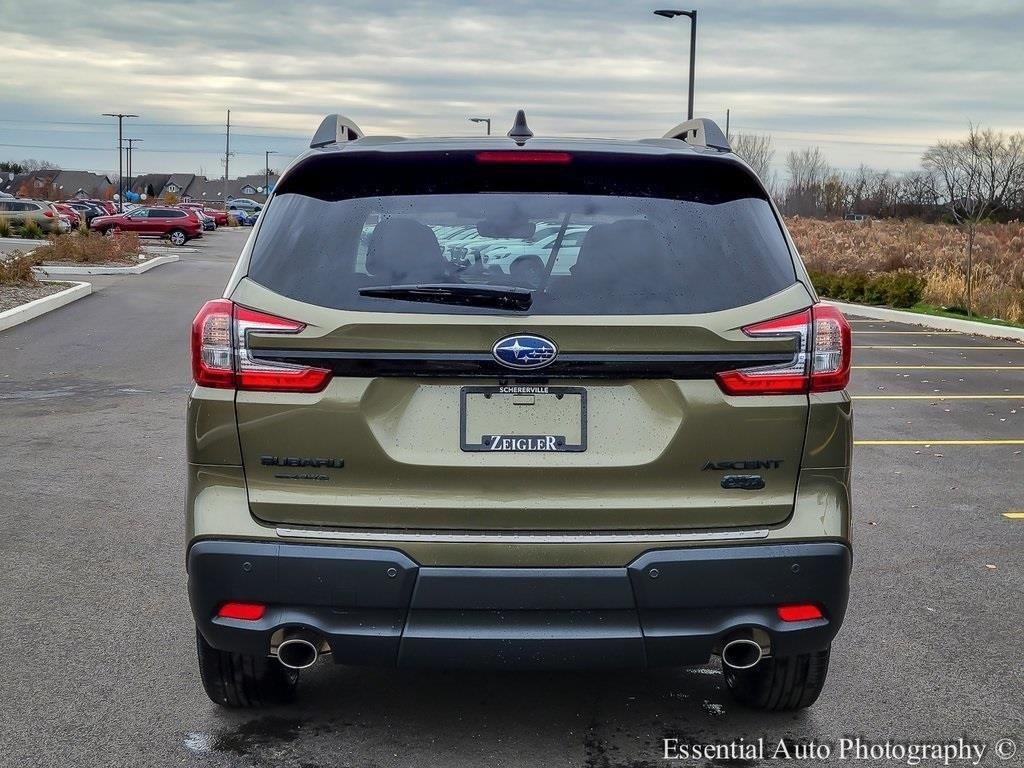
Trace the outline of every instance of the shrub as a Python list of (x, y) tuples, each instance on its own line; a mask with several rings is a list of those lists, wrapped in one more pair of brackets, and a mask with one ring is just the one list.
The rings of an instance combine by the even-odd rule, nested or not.
[(10, 237), (12, 232), (10, 223), (8, 219), (4, 218), (0, 220), (0, 237)]
[(869, 282), (865, 297), (868, 303), (880, 303), (899, 308), (909, 308), (920, 302), (926, 284), (924, 279), (910, 272), (904, 271), (899, 271), (880, 275)]
[(109, 237), (102, 235), (97, 232), (82, 233), (70, 233), (57, 236), (51, 242), (36, 249), (32, 254), (38, 262), (65, 262), (97, 264), (102, 263), (137, 263), (140, 250), (139, 237), (133, 233), (122, 233)]
[[(913, 220), (873, 220), (870, 226), (849, 222), (789, 217), (787, 223), (821, 296), (858, 301), (856, 279), (844, 276), (856, 273), (874, 275), (911, 273), (924, 281), (920, 300), (939, 306), (964, 306), (966, 294), (965, 265), (965, 235), (950, 224), (928, 224)], [(1017, 323), (1024, 323), (1024, 222), (1013, 221), (1006, 223), (985, 223), (979, 226), (976, 242), (973, 288), (974, 310), (980, 314)], [(916, 291), (914, 282), (901, 277), (896, 284), (871, 289), (874, 300), (901, 306), (910, 301)]]
[(23, 285), (34, 285), (37, 281), (32, 270), (33, 260), (21, 252), (15, 251), (9, 255), (7, 259), (0, 258), (0, 285), (12, 286)]
[(29, 219), (20, 227), (20, 236), (27, 239), (40, 239), (45, 235), (38, 223), (33, 219)]

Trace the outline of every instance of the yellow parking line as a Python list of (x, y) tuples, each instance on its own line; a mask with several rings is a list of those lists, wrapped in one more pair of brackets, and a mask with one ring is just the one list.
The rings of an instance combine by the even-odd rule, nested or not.
[(929, 345), (853, 345), (853, 349), (859, 349), (926, 350), (1011, 350), (1024, 351), (1024, 345), (1004, 346), (983, 346), (979, 345), (969, 346), (951, 346)]
[(849, 397), (855, 400), (1024, 400), (1024, 394), (853, 394)]
[(1003, 513), (1003, 516), (1010, 519), (1020, 520), (1024, 520), (1024, 511), (1012, 511), (1010, 512)]
[(953, 366), (929, 365), (853, 365), (852, 369), (869, 370), (990, 370), (994, 371), (1013, 370), (1024, 370), (1024, 366)]
[(980, 440), (924, 440), (916, 439), (914, 440), (855, 440), (853, 445), (872, 446), (892, 445), (897, 446), (944, 446), (967, 445), (1024, 445), (1024, 439), (1002, 439)]

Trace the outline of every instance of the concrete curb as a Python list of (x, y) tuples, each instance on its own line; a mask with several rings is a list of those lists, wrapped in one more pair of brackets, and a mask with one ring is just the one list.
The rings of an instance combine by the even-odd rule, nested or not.
[(144, 243), (142, 245), (142, 250), (155, 253), (166, 253), (170, 252), (177, 253), (194, 253), (199, 251), (199, 248), (187, 246), (174, 246), (148, 245)]
[(133, 267), (124, 267), (77, 265), (41, 265), (32, 269), (38, 275), (46, 276), (67, 275), (138, 275), (163, 264), (176, 262), (180, 259), (178, 255), (157, 256)]
[(1024, 341), (1024, 328), (1017, 328), (987, 324), (974, 321), (932, 316), (916, 313), (879, 307), (851, 304), (826, 299), (827, 302), (835, 305), (845, 314), (851, 314), (876, 319), (912, 324), (935, 329), (996, 338)]
[(42, 244), (46, 244), (47, 240), (43, 239), (5, 238), (0, 238), (0, 246), (23, 247), (30, 247), (34, 249)]
[(32, 301), (5, 311), (0, 312), (0, 332), (38, 317), (88, 295), (92, 292), (92, 284), (85, 282), (74, 282), (70, 288)]

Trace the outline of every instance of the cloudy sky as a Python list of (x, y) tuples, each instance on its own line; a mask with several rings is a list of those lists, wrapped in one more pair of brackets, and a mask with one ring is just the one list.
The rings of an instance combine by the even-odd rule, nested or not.
[[(135, 154), (135, 171), (223, 173), (225, 110), (233, 110), (231, 175), (262, 170), (265, 148), (280, 152), (270, 163), (277, 168), (303, 149), (322, 115), (336, 111), (349, 115), (369, 134), (458, 135), (482, 131), (466, 117), (490, 116), (498, 133), (507, 130), (515, 109), (525, 107), (534, 131), (548, 135), (655, 136), (678, 122), (685, 107), (688, 20), (655, 18), (649, 11), (670, 0), (605, 2), (568, 0), (280, 2), (276, 0), (149, 2), (47, 0), (38, 14), (17, 0), (0, 0), (0, 159), (42, 158), (74, 169), (117, 170), (116, 127), (102, 112), (135, 112), (141, 117), (127, 122), (126, 135), (142, 139)], [(733, 131), (772, 134), (779, 164), (789, 149), (818, 144), (836, 167), (913, 168), (928, 143), (964, 133), (969, 120), (1005, 130), (1024, 130), (1024, 0), (845, 0), (838, 2), (791, 0), (704, 0), (699, 7), (696, 113), (721, 120), (731, 108)]]

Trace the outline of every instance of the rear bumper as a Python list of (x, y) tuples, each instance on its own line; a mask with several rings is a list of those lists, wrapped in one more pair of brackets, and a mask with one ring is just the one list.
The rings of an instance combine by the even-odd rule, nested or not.
[[(705, 663), (729, 634), (752, 627), (768, 632), (774, 655), (787, 656), (826, 648), (839, 629), (847, 606), (851, 553), (846, 545), (828, 542), (675, 549), (646, 552), (624, 568), (468, 568), (422, 567), (397, 550), (206, 540), (193, 544), (188, 555), (190, 601), (199, 630), (212, 646), (224, 650), (263, 655), (269, 653), (271, 634), (284, 627), (306, 627), (324, 635), (337, 662), (358, 665), (543, 668), (672, 666)], [(259, 602), (269, 606), (262, 620), (248, 621), (216, 618), (219, 606), (228, 601)], [(786, 624), (777, 617), (776, 606), (788, 603), (815, 603), (823, 609), (824, 619)]]

